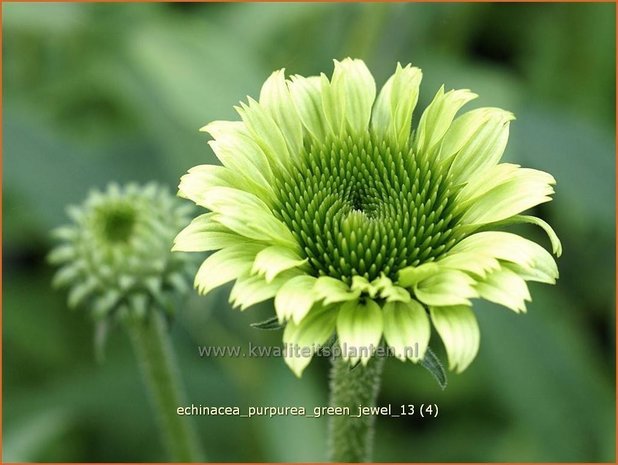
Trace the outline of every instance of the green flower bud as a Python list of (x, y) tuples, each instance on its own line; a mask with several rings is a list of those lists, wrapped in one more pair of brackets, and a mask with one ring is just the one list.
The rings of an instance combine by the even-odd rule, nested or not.
[(190, 287), (188, 280), (194, 268), (189, 265), (190, 257), (186, 254), (172, 254), (170, 250), (173, 239), (178, 230), (189, 223), (191, 208), (182, 204), (165, 189), (155, 184), (149, 184), (143, 187), (133, 184), (121, 187), (111, 183), (104, 192), (92, 191), (82, 205), (67, 208), (73, 223), (54, 230), (52, 234), (59, 242), (49, 255), (49, 261), (59, 267), (53, 282), (55, 286), (69, 287), (68, 303), (71, 308), (83, 307), (89, 310), (96, 319), (131, 316), (139, 318), (145, 317), (149, 309), (155, 308), (169, 314), (173, 311), (175, 297), (184, 294)]

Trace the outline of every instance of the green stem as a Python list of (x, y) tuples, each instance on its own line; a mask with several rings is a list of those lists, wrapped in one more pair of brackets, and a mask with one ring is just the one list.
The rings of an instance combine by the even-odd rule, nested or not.
[(194, 430), (187, 417), (177, 415), (177, 408), (186, 404), (178, 369), (169, 337), (167, 324), (163, 316), (157, 311), (152, 311), (147, 318), (143, 318), (127, 321), (127, 327), (144, 381), (149, 392), (152, 403), (157, 415), (163, 439), (168, 448), (171, 461), (178, 462), (198, 462), (203, 461), (203, 455)]
[[(351, 415), (356, 415), (359, 407), (375, 406), (376, 399), (379, 391), (384, 358), (373, 357), (365, 368), (361, 365), (351, 369), (348, 363), (338, 357), (332, 359), (330, 390), (330, 405), (334, 407), (349, 407)], [(375, 416), (364, 416), (356, 417), (341, 415), (343, 416), (331, 416), (329, 420), (330, 460), (334, 462), (366, 462), (371, 461)]]

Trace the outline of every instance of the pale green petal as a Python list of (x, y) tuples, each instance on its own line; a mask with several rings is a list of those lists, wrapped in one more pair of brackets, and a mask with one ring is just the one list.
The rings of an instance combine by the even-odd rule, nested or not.
[(425, 310), (421, 304), (414, 300), (404, 303), (400, 302), (386, 303), (383, 309), (383, 329), (386, 342), (393, 351), (396, 357), (403, 361), (408, 359), (416, 363), (424, 357), (430, 337), (430, 324)]
[(377, 294), (379, 292), (379, 288), (372, 282), (371, 283), (363, 276), (359, 276), (357, 275), (352, 277), (352, 283), (350, 288), (353, 292), (356, 291), (368, 294), (370, 298), (374, 298)]
[(313, 290), (316, 281), (315, 277), (304, 275), (290, 279), (286, 282), (277, 293), (274, 303), (277, 315), (280, 321), (286, 320), (291, 318), (295, 323), (299, 323), (307, 314), (311, 309), (317, 297)]
[(201, 199), (199, 204), (219, 214), (215, 217), (217, 221), (239, 234), (257, 240), (272, 241), (281, 245), (295, 249), (297, 245), (296, 241), (287, 227), (275, 217), (269, 208), (261, 199), (250, 193), (235, 189), (222, 187), (209, 189), (206, 195)]
[(272, 117), (282, 131), (291, 154), (298, 154), (302, 148), (303, 136), (301, 121), (298, 113), (291, 99), (290, 93), (284, 75), (284, 70), (282, 69), (275, 72), (266, 80), (261, 89), (259, 101), (260, 105), (269, 110)]
[(441, 141), (452, 122), (456, 114), (463, 105), (477, 97), (477, 95), (465, 89), (461, 90), (452, 90), (448, 92), (444, 93), (444, 86), (442, 86), (437, 93), (433, 100), (423, 113), (420, 119), (418, 127), (416, 131), (414, 144), (413, 148), (416, 153), (430, 153)]
[(65, 286), (77, 280), (82, 274), (84, 270), (83, 264), (79, 261), (68, 264), (59, 269), (54, 276), (52, 284), (55, 287), (60, 287)]
[(477, 284), (476, 288), (482, 298), (500, 304), (517, 312), (526, 312), (525, 300), (530, 302), (531, 298), (526, 283), (519, 275), (507, 268), (503, 268), (493, 272), (485, 279)]
[(469, 299), (479, 296), (474, 288), (475, 280), (470, 277), (466, 273), (454, 270), (442, 270), (437, 274), (433, 275), (421, 281), (413, 287), (416, 298), (427, 305), (434, 306), (469, 305), (470, 303)]
[(538, 170), (519, 168), (507, 180), (466, 204), (460, 206), (463, 215), (461, 220), (463, 224), (473, 224), (477, 225), (495, 222), (514, 216), (537, 205), (551, 200), (551, 196), (554, 192), (552, 186), (555, 182), (554, 178), (549, 174)]
[(466, 113), (455, 120), (445, 135), (440, 148), (438, 159), (443, 160), (448, 160), (450, 164), (450, 172), (453, 176), (452, 182), (456, 184), (462, 183), (497, 164), (501, 158), (507, 144), (509, 132), (509, 124), (514, 118), (512, 113), (496, 108), (480, 108)]
[(250, 272), (254, 260), (257, 253), (264, 247), (251, 244), (243, 244), (219, 250), (207, 258), (200, 267), (195, 277), (195, 286), (201, 294), (206, 294), (213, 289)]
[(389, 78), (381, 90), (375, 102), (372, 119), (372, 127), (377, 133), (385, 136), (398, 143), (399, 146), (404, 146), (408, 143), (411, 131), (412, 115), (418, 100), (419, 89), (422, 78), (422, 73), (420, 69), (407, 65), (403, 69), (398, 62), (395, 73)]
[(242, 178), (230, 170), (222, 166), (212, 165), (199, 165), (190, 169), (187, 174), (181, 177), (180, 183), (178, 187), (179, 191), (179, 196), (186, 198), (199, 205), (207, 190), (216, 187), (243, 188), (243, 182)]
[(557, 266), (551, 254), (538, 244), (512, 233), (496, 231), (487, 231), (474, 234), (467, 237), (453, 247), (448, 254), (455, 254), (461, 252), (470, 252), (495, 258), (503, 262), (509, 262), (517, 266), (517, 268), (510, 267), (527, 280), (532, 280), (550, 283), (554, 283), (558, 276)]
[(321, 81), (319, 77), (315, 76), (306, 78), (298, 75), (293, 75), (288, 85), (291, 97), (298, 112), (301, 120), (304, 126), (314, 138), (321, 141), (324, 140), (326, 133), (321, 93)]
[(436, 263), (430, 262), (431, 263), (426, 263), (419, 266), (410, 266), (399, 270), (398, 275), (397, 284), (405, 288), (409, 288), (415, 285), (419, 282), (427, 278), (440, 272), (440, 268)]
[(273, 216), (272, 212), (268, 206), (260, 199), (256, 196), (248, 192), (242, 190), (225, 187), (213, 187), (206, 192), (199, 200), (198, 204), (214, 212), (222, 214), (238, 214), (239, 211), (243, 211), (245, 217), (248, 216), (260, 215)]
[(115, 290), (109, 290), (96, 299), (92, 304), (92, 311), (94, 316), (100, 318), (107, 314), (115, 308), (123, 297), (119, 291)]
[(250, 242), (262, 242), (272, 244), (279, 244), (297, 251), (298, 246), (294, 239), (288, 235), (288, 230), (284, 229), (284, 225), (274, 218), (274, 221), (269, 218), (263, 216), (255, 217), (245, 220), (239, 215), (221, 215), (217, 214), (213, 216), (214, 220), (222, 224), (234, 232), (251, 240)]
[(411, 299), (410, 293), (405, 288), (395, 285), (387, 276), (383, 275), (373, 281), (372, 283), (378, 290), (380, 296), (388, 302), (409, 302)]
[(453, 269), (467, 272), (483, 278), (491, 271), (500, 269), (500, 263), (495, 257), (483, 253), (467, 252), (460, 252), (456, 253), (450, 252), (436, 262), (441, 269)]
[(71, 308), (75, 308), (83, 303), (88, 298), (97, 290), (97, 282), (95, 278), (90, 278), (87, 280), (76, 284), (70, 289), (68, 297), (68, 306)]
[[(71, 226), (63, 226), (53, 229), (51, 235), (53, 238), (62, 241), (71, 241), (75, 239), (79, 236), (79, 229), (75, 227)], [(94, 191), (89, 195), (95, 195)]]
[(50, 263), (55, 265), (64, 263), (68, 261), (74, 260), (77, 256), (76, 250), (74, 246), (70, 244), (65, 244), (67, 245), (62, 245), (53, 249), (47, 257), (47, 259)]
[(234, 138), (238, 136), (243, 136), (248, 137), (249, 135), (246, 125), (241, 121), (237, 121), (215, 120), (200, 128), (200, 132), (205, 132), (211, 135), (215, 139), (230, 137)]
[(206, 213), (197, 217), (175, 237), (172, 251), (194, 252), (199, 251), (211, 251), (235, 245), (239, 245), (247, 243), (248, 239), (238, 235), (214, 220), (216, 214), (210, 213)]
[(285, 355), (284, 360), (294, 373), (299, 377), (310, 362), (313, 355), (319, 346), (323, 345), (332, 335), (335, 329), (337, 314), (337, 309), (332, 307), (322, 307), (324, 308), (314, 309), (304, 318), (298, 324), (293, 321), (289, 321), (285, 328), (283, 336), (283, 342), (285, 346)]
[(449, 369), (453, 370), (458, 373), (464, 371), (474, 359), (478, 351), (480, 342), (480, 334), (475, 315), (469, 307), (465, 306), (453, 306), (449, 307), (431, 307), (430, 310), (432, 321), (443, 342), (446, 349), (449, 362)]
[(356, 290), (351, 290), (349, 286), (340, 280), (330, 277), (324, 276), (317, 278), (314, 289), (314, 290), (319, 300), (323, 300), (326, 305), (333, 303), (355, 300), (360, 296), (360, 291)]
[(277, 278), (271, 281), (267, 281), (263, 277), (249, 274), (238, 278), (231, 291), (229, 300), (233, 307), (240, 307), (241, 311), (249, 307), (274, 297), (284, 284), (294, 277), (294, 273), (288, 272), (278, 276)]
[(514, 164), (502, 163), (489, 168), (472, 179), (463, 186), (456, 199), (458, 204), (470, 204), (472, 200), (479, 197), (483, 194), (513, 177), (513, 176), (521, 166)]
[(245, 179), (264, 188), (269, 188), (273, 178), (273, 174), (268, 159), (262, 150), (252, 138), (243, 122), (214, 121), (199, 130), (209, 133), (215, 140), (208, 142), (222, 164), (234, 172), (242, 174)]
[(491, 226), (499, 226), (524, 223), (533, 224), (542, 228), (545, 232), (550, 240), (552, 247), (552, 252), (558, 257), (560, 257), (562, 253), (562, 244), (552, 227), (546, 222), (540, 218), (528, 215), (516, 215), (500, 222), (492, 224)]
[(555, 284), (558, 277), (557, 267), (554, 265), (544, 265), (543, 269), (529, 266), (523, 266), (515, 263), (507, 262), (502, 262), (502, 268), (507, 268), (513, 271), (526, 281), (531, 281), (549, 284)]
[(289, 248), (278, 246), (272, 246), (263, 250), (257, 254), (253, 267), (252, 272), (260, 274), (264, 276), (267, 282), (271, 282), (278, 274), (286, 270), (300, 266), (307, 262), (307, 259), (303, 259), (295, 252)]
[(362, 60), (347, 58), (340, 62), (335, 60), (335, 67), (331, 83), (334, 92), (345, 95), (340, 101), (345, 102), (345, 117), (352, 131), (356, 133), (366, 133), (368, 129), (371, 116), (371, 111), (376, 95), (376, 86), (375, 81), (370, 71)]
[(337, 136), (341, 135), (345, 127), (345, 98), (346, 96), (344, 92), (337, 92), (342, 86), (340, 82), (330, 82), (326, 75), (322, 73), (320, 76), (320, 86), (321, 102), (326, 124), (328, 134)]
[(379, 305), (371, 299), (367, 299), (363, 304), (357, 300), (347, 302), (342, 304), (337, 319), (337, 332), (342, 351), (342, 358), (349, 361), (353, 364), (360, 360), (363, 365), (366, 365), (373, 353), (377, 348), (381, 340), (383, 326), (382, 315), (382, 311)]
[(252, 138), (259, 146), (267, 157), (271, 166), (282, 168), (290, 159), (290, 153), (284, 135), (274, 119), (266, 109), (252, 98), (248, 98), (249, 105), (241, 103), (241, 107), (235, 107), (247, 127)]
[(410, 293), (405, 288), (394, 285), (385, 288), (380, 292), (380, 296), (388, 302), (409, 302), (411, 299)]

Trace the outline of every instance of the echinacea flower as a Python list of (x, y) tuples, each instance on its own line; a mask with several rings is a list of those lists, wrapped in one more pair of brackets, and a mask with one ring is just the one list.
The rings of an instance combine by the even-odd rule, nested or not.
[(132, 316), (139, 318), (145, 317), (149, 308), (156, 308), (166, 313), (173, 311), (174, 296), (186, 292), (189, 288), (187, 272), (188, 254), (174, 254), (169, 251), (173, 239), (178, 230), (190, 223), (190, 210), (167, 190), (155, 184), (150, 184), (142, 187), (132, 184), (122, 187), (111, 183), (105, 192), (92, 191), (81, 206), (67, 209), (73, 223), (59, 228), (52, 233), (60, 242), (49, 255), (49, 260), (60, 267), (54, 278), (54, 285), (70, 287), (68, 302), (70, 307), (84, 306), (90, 310), (95, 318)]
[(494, 229), (513, 223), (535, 223), (549, 235), (555, 255), (561, 255), (561, 244), (550, 226), (539, 218), (519, 214), (552, 198), (554, 177), (544, 172), (499, 162), (506, 146), (512, 113), (496, 108), (478, 108), (456, 117), (457, 112), (477, 95), (468, 90), (439, 90), (411, 132), (412, 115), (417, 102), (422, 73), (419, 68), (399, 65), (376, 97), (376, 82), (362, 60), (335, 61), (333, 76), (285, 77), (283, 69), (275, 72), (264, 83), (258, 101), (251, 99), (236, 108), (242, 121), (214, 121), (201, 129), (214, 137), (209, 143), (223, 166), (203, 165), (192, 168), (181, 180), (178, 194), (207, 209), (176, 237), (174, 251), (216, 251), (203, 261), (194, 282), (202, 294), (233, 280), (230, 301), (241, 310), (272, 297), (279, 321), (286, 322), (283, 342), (310, 350), (287, 352), (286, 362), (299, 377), (317, 348), (336, 334), (344, 360), (366, 363), (383, 339), (399, 359), (419, 362), (428, 347), (431, 320), (447, 350), (450, 368), (461, 373), (478, 352), (479, 332), (470, 299), (483, 298), (522, 313), (530, 295), (525, 281), (552, 283), (559, 277), (554, 259), (543, 247), (518, 235)]

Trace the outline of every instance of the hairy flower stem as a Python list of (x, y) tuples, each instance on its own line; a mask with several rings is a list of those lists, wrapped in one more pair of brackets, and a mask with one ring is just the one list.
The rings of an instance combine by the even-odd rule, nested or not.
[[(330, 405), (334, 407), (349, 407), (351, 415), (355, 415), (359, 406), (374, 406), (379, 391), (384, 358), (375, 357), (370, 360), (366, 367), (360, 365), (352, 369), (348, 363), (339, 357), (332, 359), (332, 363), (330, 379)], [(329, 426), (330, 460), (334, 462), (366, 462), (371, 461), (375, 416), (368, 416), (353, 417), (352, 416), (331, 416)]]
[(135, 318), (126, 324), (144, 381), (149, 392), (152, 403), (157, 415), (164, 443), (168, 446), (171, 462), (198, 462), (203, 461), (204, 457), (195, 432), (187, 417), (177, 415), (177, 407), (185, 404), (184, 393), (181, 384), (179, 372), (169, 338), (167, 324), (160, 312), (155, 311), (150, 313), (148, 318)]

